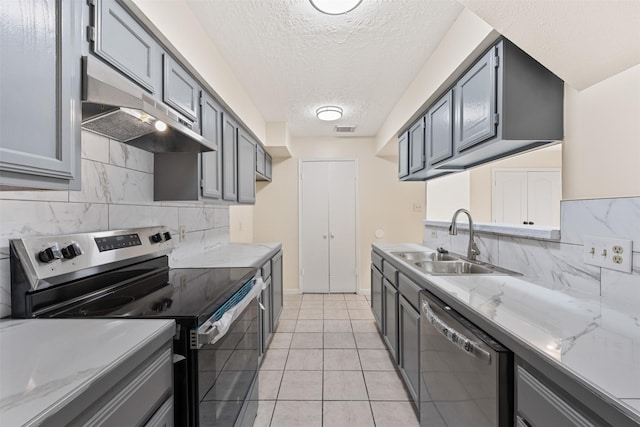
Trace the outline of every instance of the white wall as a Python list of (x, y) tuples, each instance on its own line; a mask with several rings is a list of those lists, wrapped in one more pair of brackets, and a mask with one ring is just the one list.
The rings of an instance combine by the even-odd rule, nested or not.
[[(397, 157), (385, 158), (376, 156), (375, 140), (371, 138), (292, 138), (290, 146), (292, 153), (292, 158), (274, 158), (273, 173), (273, 182), (266, 184), (258, 183), (256, 204), (254, 208), (254, 242), (282, 242), (284, 253), (284, 286), (288, 289), (298, 289), (298, 159), (326, 158), (350, 158), (358, 160), (359, 200), (359, 231), (360, 289), (370, 289), (369, 269), (372, 242), (420, 242), (422, 238), (422, 227), (423, 211), (413, 212), (414, 202), (424, 208), (424, 183), (400, 183), (397, 177)], [(384, 237), (379, 240), (373, 235), (377, 229), (384, 230)]]
[(450, 220), (454, 212), (460, 208), (470, 209), (470, 193), (471, 189), (470, 174), (468, 170), (463, 172), (456, 173), (427, 181), (425, 186), (426, 190), (426, 218), (430, 220)]

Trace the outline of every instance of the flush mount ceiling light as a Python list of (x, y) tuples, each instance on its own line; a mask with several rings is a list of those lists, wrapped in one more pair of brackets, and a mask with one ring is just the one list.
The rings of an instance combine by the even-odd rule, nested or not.
[(334, 121), (340, 119), (342, 116), (343, 112), (342, 108), (335, 106), (324, 106), (316, 109), (316, 115), (318, 119), (325, 121)]
[(310, 3), (319, 11), (326, 14), (331, 15), (338, 15), (347, 13), (356, 8), (363, 0), (310, 0)]

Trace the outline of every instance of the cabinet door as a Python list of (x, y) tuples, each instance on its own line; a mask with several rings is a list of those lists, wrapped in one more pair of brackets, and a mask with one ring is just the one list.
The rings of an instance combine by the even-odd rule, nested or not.
[(398, 174), (399, 178), (403, 178), (409, 175), (409, 147), (408, 132), (404, 132), (398, 139), (399, 147), (399, 156), (398, 154), (399, 163)]
[(222, 142), (222, 195), (224, 200), (231, 201), (237, 201), (237, 146), (238, 128), (236, 122), (227, 115), (223, 113)]
[(283, 306), (283, 275), (282, 252), (281, 252), (272, 259), (272, 277), (271, 275), (273, 292), (273, 323), (273, 328), (275, 329), (278, 323), (280, 314)]
[(453, 122), (452, 91), (450, 91), (444, 96), (427, 112), (425, 130), (426, 128), (427, 164), (431, 165), (451, 157), (453, 153)]
[(387, 346), (394, 360), (398, 360), (398, 295), (396, 288), (387, 280), (383, 277), (383, 283), (384, 287), (383, 298), (384, 330), (383, 336)]
[(270, 182), (272, 179), (272, 158), (270, 154), (265, 152), (265, 176)]
[(64, 2), (49, 0), (0, 1), (0, 74), (1, 78), (0, 87), (0, 185), (37, 188), (67, 189), (74, 179), (79, 190), (81, 148), (80, 143), (80, 49), (81, 3), (76, 1)]
[(266, 282), (267, 286), (262, 292), (262, 303), (264, 307), (263, 314), (263, 327), (262, 331), (263, 343), (262, 341), (263, 350), (266, 351), (268, 345), (273, 331), (272, 314), (272, 280), (270, 277)]
[(398, 362), (401, 373), (413, 399), (417, 406), (419, 405), (420, 370), (419, 369), (420, 350), (419, 343), (419, 314), (401, 294), (399, 300), (399, 341)]
[(498, 63), (494, 49), (491, 49), (459, 80), (454, 89), (456, 102), (456, 113), (454, 121), (455, 125), (455, 150), (459, 152), (496, 135), (496, 101), (497, 97), (496, 82), (496, 67)]
[(197, 108), (199, 96), (199, 87), (197, 81), (193, 78), (172, 58), (168, 55), (164, 53), (163, 58), (164, 62), (163, 79), (163, 99), (166, 103), (191, 120), (197, 123)]
[(256, 148), (256, 172), (264, 176), (265, 176), (266, 172), (266, 161), (265, 152), (263, 148), (259, 145), (257, 145)]
[(161, 72), (158, 70), (161, 51), (159, 46), (148, 32), (115, 0), (96, 0), (94, 9), (95, 17), (95, 39), (93, 45), (94, 53), (104, 59), (146, 90), (153, 94), (157, 93), (159, 77), (155, 74)]
[(408, 137), (409, 141), (409, 172), (413, 174), (424, 169), (426, 156), (425, 155), (424, 132), (424, 118), (422, 118), (409, 129)]
[(202, 131), (202, 135), (210, 141), (218, 145), (217, 151), (205, 152), (201, 154), (202, 168), (202, 196), (208, 198), (219, 199), (221, 196), (222, 172), (222, 154), (223, 144), (221, 143), (222, 137), (222, 108), (206, 93), (202, 91), (201, 111)]
[(240, 129), (238, 133), (238, 202), (241, 203), (251, 204), (255, 203), (255, 182), (256, 160), (256, 144), (246, 131)]
[(378, 325), (380, 331), (383, 332), (383, 307), (382, 302), (383, 280), (381, 272), (374, 266), (372, 264), (371, 269), (371, 303), (372, 311)]

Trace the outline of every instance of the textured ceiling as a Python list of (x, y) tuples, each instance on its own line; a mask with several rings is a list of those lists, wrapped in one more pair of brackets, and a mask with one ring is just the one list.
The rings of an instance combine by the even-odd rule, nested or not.
[(576, 89), (581, 90), (640, 63), (640, 0), (459, 0), (468, 8)]
[[(364, 0), (358, 8), (346, 15), (332, 16), (321, 14), (306, 0), (188, 0), (189, 4), (202, 23), (205, 29), (267, 122), (286, 122), (293, 136), (335, 136), (334, 125), (357, 125), (356, 131), (348, 136), (373, 136), (464, 7), (453, 0)], [(338, 105), (344, 109), (343, 119), (333, 122), (322, 122), (316, 119), (315, 110), (322, 105)]]

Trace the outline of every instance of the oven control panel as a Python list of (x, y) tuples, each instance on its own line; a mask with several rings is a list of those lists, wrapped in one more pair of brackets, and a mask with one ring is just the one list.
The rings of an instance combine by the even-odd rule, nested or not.
[(103, 265), (145, 257), (167, 255), (173, 248), (173, 241), (171, 233), (166, 226), (153, 227), (55, 236), (45, 236), (11, 240), (11, 246), (12, 254), (22, 265), (34, 290), (48, 284), (38, 283), (45, 279)]

